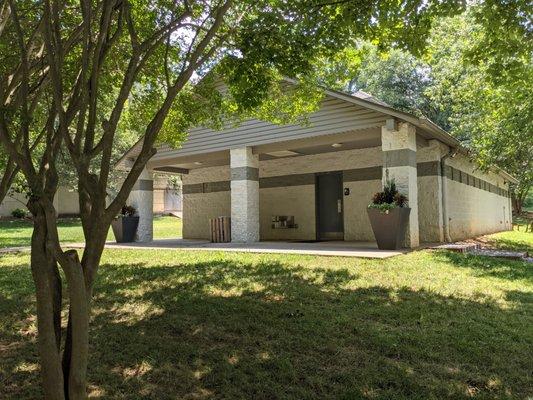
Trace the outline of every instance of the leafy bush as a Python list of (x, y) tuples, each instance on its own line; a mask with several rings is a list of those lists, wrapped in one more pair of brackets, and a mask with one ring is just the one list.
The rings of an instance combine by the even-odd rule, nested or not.
[(27, 214), (26, 210), (19, 208), (15, 209), (11, 212), (12, 217), (19, 219), (21, 219), (25, 218)]
[(372, 203), (370, 204), (369, 204), (368, 208), (371, 208), (380, 210), (382, 212), (387, 213), (391, 210), (397, 207), (397, 205), (393, 203), (382, 203), (378, 204)]
[(137, 210), (136, 209), (135, 207), (126, 205), (124, 206), (123, 206), (119, 215), (119, 216), (126, 217), (130, 217), (135, 215)]
[(378, 192), (373, 195), (372, 202), (368, 207), (378, 209), (383, 212), (387, 212), (394, 208), (399, 207), (406, 207), (408, 200), (406, 196), (398, 192), (394, 181), (392, 179), (391, 181), (387, 180), (384, 187), (382, 192)]
[(396, 193), (394, 196), (394, 203), (399, 207), (405, 207), (407, 204), (407, 200), (408, 202), (407, 196), (404, 195), (400, 193)]

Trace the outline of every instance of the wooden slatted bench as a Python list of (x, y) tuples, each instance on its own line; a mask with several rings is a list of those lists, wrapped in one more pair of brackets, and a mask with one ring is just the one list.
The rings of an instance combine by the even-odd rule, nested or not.
[(231, 242), (231, 218), (227, 216), (222, 216), (216, 218), (210, 219), (210, 224), (211, 242), (216, 243), (224, 243)]

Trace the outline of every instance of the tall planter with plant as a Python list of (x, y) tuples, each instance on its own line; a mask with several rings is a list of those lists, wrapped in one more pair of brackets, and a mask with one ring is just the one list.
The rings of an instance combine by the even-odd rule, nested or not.
[(382, 192), (376, 193), (373, 197), (372, 202), (368, 207), (367, 211), (374, 235), (379, 249), (386, 250), (394, 250), (402, 247), (403, 241), (408, 223), (409, 219), (410, 210), (407, 206), (408, 200), (406, 196), (398, 192), (394, 181), (387, 181)]
[(112, 221), (112, 227), (115, 238), (117, 243), (127, 243), (134, 242), (139, 222), (139, 217), (136, 213), (136, 209), (132, 206), (126, 205), (122, 207), (120, 214)]

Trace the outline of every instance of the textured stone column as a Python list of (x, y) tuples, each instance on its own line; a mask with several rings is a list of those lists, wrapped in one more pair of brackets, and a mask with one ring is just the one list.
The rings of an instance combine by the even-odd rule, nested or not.
[(230, 149), (231, 187), (231, 228), (232, 242), (248, 243), (259, 241), (259, 162), (258, 155), (254, 155), (250, 147)]
[(400, 123), (399, 125), (393, 120), (387, 120), (387, 124), (382, 129), (383, 171), (383, 184), (388, 180), (394, 180), (399, 192), (407, 196), (408, 200), (408, 204), (411, 209), (405, 241), (405, 246), (412, 248), (419, 246), (419, 224), (417, 175), (416, 152), (416, 128), (412, 125), (408, 123)]
[(145, 169), (141, 174), (132, 191), (128, 199), (128, 204), (136, 208), (139, 215), (139, 223), (137, 231), (136, 240), (138, 242), (149, 242), (153, 240), (153, 174)]

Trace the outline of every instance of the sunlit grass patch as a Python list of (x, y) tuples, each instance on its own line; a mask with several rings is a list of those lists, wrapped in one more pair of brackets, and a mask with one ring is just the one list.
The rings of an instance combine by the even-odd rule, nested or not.
[[(29, 246), (30, 244), (33, 227), (32, 222), (28, 220), (12, 220), (0, 219), (0, 248)], [(154, 239), (180, 238), (182, 227), (181, 219), (169, 216), (154, 216)], [(80, 220), (77, 218), (60, 218), (58, 221), (58, 231), (60, 239), (62, 243), (81, 243), (85, 241)], [(111, 228), (108, 233), (107, 240), (115, 240)]]
[(516, 226), (513, 231), (506, 231), (486, 236), (484, 239), (492, 246), (499, 249), (521, 251), (526, 251), (533, 255), (533, 231), (526, 232), (525, 229), (526, 229), (525, 225), (521, 225), (520, 229)]

